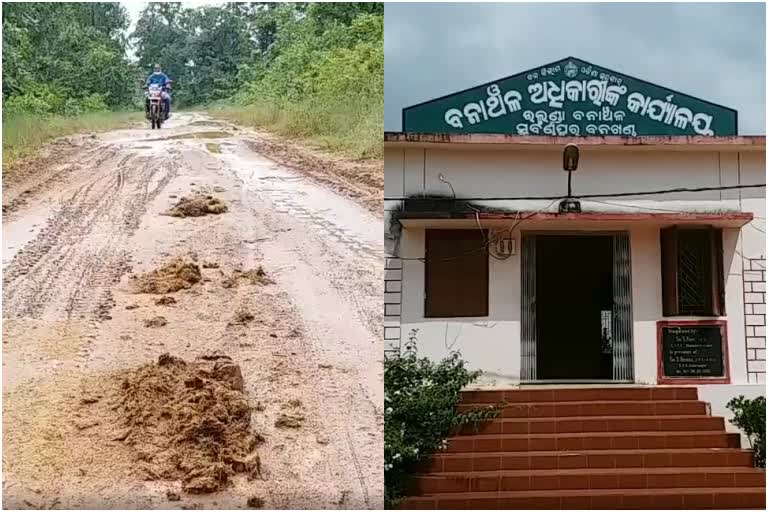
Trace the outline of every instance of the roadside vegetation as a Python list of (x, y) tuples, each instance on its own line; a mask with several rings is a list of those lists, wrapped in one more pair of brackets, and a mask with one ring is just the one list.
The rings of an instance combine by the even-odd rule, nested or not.
[(7, 165), (34, 152), (42, 144), (53, 138), (78, 132), (104, 130), (122, 126), (137, 119), (135, 106), (140, 93), (137, 87), (138, 69), (126, 57), (127, 42), (124, 33), (128, 25), (128, 17), (123, 7), (115, 3), (9, 3), (3, 5), (3, 78), (2, 83), (3, 105), (3, 164)]
[(206, 106), (214, 115), (245, 126), (260, 127), (280, 135), (307, 140), (326, 149), (358, 158), (373, 158), (382, 156), (383, 106), (383, 4), (355, 3), (305, 4), (233, 3), (215, 7), (185, 8), (180, 4), (154, 3), (144, 10), (133, 35), (141, 69), (149, 69), (155, 61), (162, 63), (167, 74), (177, 82), (174, 91), (177, 108), (185, 105)]
[[(32, 153), (39, 145), (55, 137), (78, 132), (114, 128), (141, 117), (142, 85), (156, 62), (173, 81), (174, 109), (207, 108), (215, 115), (245, 126), (254, 126), (356, 158), (380, 158), (382, 153), (381, 136), (383, 128), (383, 3), (278, 4), (272, 3), (231, 3), (214, 6), (188, 8), (178, 3), (150, 3), (142, 12), (133, 32), (128, 34), (129, 20), (125, 8), (118, 3), (11, 3), (3, 8), (3, 164)], [(128, 58), (131, 47), (136, 58)]]
[(257, 61), (243, 65), (239, 71), (240, 87), (229, 103), (219, 102), (211, 109), (214, 114), (243, 125), (262, 127), (281, 135), (306, 139), (328, 150), (345, 153), (356, 158), (378, 158), (382, 157), (383, 105), (383, 13), (371, 8), (377, 4), (331, 4), (312, 4), (304, 17), (298, 17), (298, 8), (288, 4), (262, 14), (271, 17), (276, 28), (273, 42)]
[(130, 125), (143, 119), (143, 114), (136, 112), (107, 112), (86, 113), (74, 116), (59, 116), (49, 115), (41, 117), (26, 115), (3, 116), (2, 129), (3, 164), (9, 164), (19, 159), (33, 155), (43, 144), (55, 138), (81, 132), (94, 132), (111, 130)]

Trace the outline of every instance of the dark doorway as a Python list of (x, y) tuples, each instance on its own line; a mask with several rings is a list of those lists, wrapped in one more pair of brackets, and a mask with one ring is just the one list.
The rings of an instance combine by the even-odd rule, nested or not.
[(613, 375), (611, 345), (613, 293), (613, 236), (581, 236), (541, 235), (536, 237), (536, 354), (537, 377), (540, 380), (611, 380)]

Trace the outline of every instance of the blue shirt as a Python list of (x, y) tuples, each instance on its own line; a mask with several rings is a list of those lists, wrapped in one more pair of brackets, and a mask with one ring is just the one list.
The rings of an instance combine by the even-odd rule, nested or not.
[(157, 73), (153, 72), (148, 78), (146, 84), (148, 86), (152, 84), (157, 84), (161, 86), (161, 87), (165, 87), (169, 81), (169, 78), (163, 72)]

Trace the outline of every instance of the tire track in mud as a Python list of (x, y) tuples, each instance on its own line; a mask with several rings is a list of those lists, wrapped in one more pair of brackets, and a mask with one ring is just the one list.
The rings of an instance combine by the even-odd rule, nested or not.
[(255, 134), (251, 135), (242, 141), (253, 151), (264, 156), (277, 163), (291, 168), (300, 169), (302, 174), (306, 176), (319, 185), (332, 190), (341, 196), (345, 196), (352, 199), (376, 215), (380, 215), (383, 207), (382, 197), (383, 181), (361, 179), (365, 174), (365, 166), (354, 166), (350, 168), (339, 163), (329, 162), (308, 153), (292, 151), (290, 145), (278, 140), (271, 140)]
[[(172, 146), (168, 154), (168, 145), (157, 143), (147, 152), (134, 145), (117, 149), (96, 168), (77, 164), (77, 174), (66, 174), (66, 203), (60, 204), (45, 227), (7, 265), (4, 280), (4, 311), (18, 340), (11, 348), (11, 365), (27, 369), (15, 380), (32, 383), (29, 401), (38, 401), (38, 379), (44, 374), (98, 374), (156, 358), (163, 351), (190, 355), (200, 350), (219, 349), (240, 359), (251, 397), (264, 402), (266, 409), (255, 418), (268, 443), (260, 450), (267, 480), (236, 484), (203, 507), (198, 497), (183, 497), (187, 508), (240, 508), (253, 493), (266, 497), (269, 508), (381, 508), (383, 415), (374, 378), (381, 371), (370, 364), (373, 341), (382, 340), (380, 274), (383, 270), (381, 249), (353, 224), (347, 225), (299, 194), (288, 193), (282, 206), (275, 206), (268, 191), (238, 189), (243, 182), (230, 173), (220, 155), (209, 155), (198, 140)], [(151, 297), (133, 297), (115, 286), (131, 264), (150, 265), (174, 252), (193, 250), (225, 269), (255, 266), (263, 261), (268, 272), (276, 274), (276, 284), (266, 289), (240, 286), (230, 290), (219, 286), (224, 271), (202, 271), (207, 278), (197, 289), (179, 294), (179, 305), (165, 310), (170, 324), (163, 330), (142, 329), (140, 321), (157, 311)], [(192, 187), (207, 191), (221, 185), (231, 211), (223, 217), (188, 220), (142, 218), (148, 206), (169, 185), (168, 193), (183, 194)], [(102, 478), (96, 468), (87, 467), (89, 476), (72, 480), (66, 509), (85, 501), (77, 493), (97, 494), (106, 481), (120, 489), (133, 481), (122, 474), (111, 480)], [(307, 305), (314, 302), (304, 291), (294, 296), (288, 279), (278, 277), (295, 263), (320, 294), (330, 291), (327, 301), (317, 303), (320, 315), (307, 314)], [(285, 403), (300, 397), (306, 422), (300, 430), (281, 430), (274, 424)], [(227, 322), (237, 304), (252, 308), (259, 320), (246, 327), (231, 327)], [(119, 504), (138, 509), (155, 499), (141, 483), (132, 497)], [(256, 241), (277, 240), (266, 256)], [(59, 496), (60, 489), (56, 483), (42, 495)], [(137, 312), (122, 306), (141, 302)], [(104, 153), (116, 148), (114, 144), (102, 144)], [(46, 345), (33, 341), (42, 332)], [(96, 498), (87, 502), (102, 505), (108, 503)], [(157, 213), (161, 205), (154, 203), (149, 211)], [(147, 153), (161, 154), (150, 160)]]
[(104, 298), (109, 289), (128, 268), (127, 240), (136, 230), (149, 202), (159, 194), (179, 170), (172, 153), (160, 159), (127, 154), (113, 165), (106, 166), (104, 160), (94, 161), (96, 176), (77, 189), (59, 208), (36, 238), (20, 251), (5, 269), (3, 280), (4, 318), (40, 318), (44, 316), (53, 320), (85, 319), (94, 321), (104, 316)]
[(305, 206), (297, 195), (288, 190), (271, 188), (259, 188), (257, 191), (268, 195), (274, 206), (274, 212), (292, 216), (314, 227), (316, 232), (325, 234), (328, 238), (344, 246), (344, 252), (335, 251), (326, 240), (318, 239), (328, 251), (336, 254), (335, 260), (344, 264), (327, 265), (327, 271), (331, 278), (331, 285), (347, 297), (358, 317), (375, 337), (383, 338), (383, 311), (379, 307), (375, 312), (365, 306), (361, 296), (382, 297), (383, 290), (376, 287), (383, 279), (355, 279), (354, 284), (350, 285), (350, 274), (354, 273), (360, 276), (370, 273), (371, 268), (383, 268), (383, 247), (376, 247), (340, 226), (333, 223), (310, 207)]
[[(325, 438), (320, 447), (324, 457), (314, 461), (311, 474), (327, 483), (322, 489), (304, 482), (308, 472), (301, 472), (301, 482), (289, 489), (303, 488), (305, 496), (300, 501), (278, 490), (269, 493), (272, 506), (279, 503), (290, 508), (379, 508), (383, 506), (382, 455), (383, 410), (374, 398), (378, 392), (370, 388), (372, 376), (379, 373), (368, 354), (376, 351), (376, 343), (383, 338), (381, 284), (383, 280), (383, 251), (358, 228), (366, 229), (364, 221), (355, 220), (349, 226), (319, 199), (349, 201), (337, 194), (329, 195), (324, 187), (309, 183), (303, 175), (293, 176), (248, 167), (265, 165), (262, 158), (248, 159), (249, 152), (240, 141), (225, 149), (216, 165), (200, 163), (208, 169), (214, 169), (235, 180), (240, 191), (237, 203), (270, 235), (260, 240), (257, 249), (265, 261), (283, 268), (276, 273), (277, 286), (283, 289), (295, 313), (285, 320), (301, 326), (302, 335), (292, 353), (305, 355), (291, 360), (291, 366), (302, 378), (300, 383), (280, 372), (284, 371), (279, 363), (275, 382), (270, 382), (271, 395), (283, 397), (288, 389), (302, 397), (309, 424), (305, 427)], [(289, 481), (292, 471), (283, 464), (307, 456), (286, 448), (279, 458), (265, 457), (267, 467), (284, 458), (275, 469), (280, 481)], [(328, 297), (318, 302), (310, 289)], [(289, 268), (293, 278), (282, 279)], [(358, 212), (354, 207), (344, 213)]]
[[(369, 243), (356, 233), (335, 222), (323, 211), (306, 204), (301, 191), (282, 188), (258, 187), (267, 180), (259, 180), (252, 190), (267, 200), (268, 208), (274, 213), (265, 217), (262, 205), (251, 209), (254, 216), (260, 218), (272, 233), (280, 233), (286, 224), (281, 218), (289, 217), (303, 226), (294, 225), (304, 236), (300, 245), (314, 246), (314, 250), (306, 251), (287, 243), (283, 248), (296, 252), (296, 257), (315, 270), (345, 303), (343, 310), (357, 318), (348, 321), (357, 322), (368, 331), (373, 342), (383, 339), (383, 307), (381, 307), (383, 275), (376, 275), (377, 271), (383, 271), (383, 251)], [(318, 375), (319, 379), (313, 385), (316, 394), (322, 398), (322, 404), (313, 404), (317, 411), (347, 411), (342, 415), (327, 415), (323, 420), (327, 432), (338, 454), (337, 460), (347, 460), (346, 479), (348, 493), (356, 488), (350, 497), (358, 508), (374, 508), (382, 506), (383, 497), (378, 490), (383, 484), (370, 477), (384, 462), (371, 459), (372, 450), (378, 452), (382, 449), (375, 441), (376, 431), (381, 432), (383, 428), (383, 411), (359, 380), (352, 388), (337, 384), (366, 371), (366, 365), (360, 359), (361, 355), (354, 346), (327, 347), (327, 341), (318, 336), (313, 342), (322, 360), (336, 360), (343, 366)], [(381, 418), (381, 421), (361, 421), (362, 418)]]
[[(3, 178), (3, 214), (12, 216), (17, 211), (36, 199), (41, 192), (51, 188), (57, 184), (64, 183), (68, 177), (83, 169), (84, 164), (68, 160), (74, 158), (75, 153), (80, 153), (80, 159), (89, 163), (87, 167), (98, 168), (117, 153), (119, 149), (115, 147), (106, 148), (88, 141), (89, 145), (84, 148), (78, 145), (56, 144), (50, 150), (50, 155), (16, 164), (13, 167), (30, 167), (34, 169), (53, 167), (53, 170), (47, 172), (43, 171), (42, 175), (26, 180), (12, 176), (6, 185), (5, 172)], [(62, 160), (66, 162), (57, 166), (54, 164)]]

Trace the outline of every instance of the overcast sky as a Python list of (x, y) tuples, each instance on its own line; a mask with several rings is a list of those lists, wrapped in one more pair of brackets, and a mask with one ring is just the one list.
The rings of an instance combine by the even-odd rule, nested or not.
[[(149, 2), (135, 1), (125, 2), (119, 2), (124, 6), (128, 13), (130, 20), (130, 25), (127, 31), (130, 35), (134, 30), (139, 17)], [(181, 2), (184, 7), (198, 7), (206, 5), (217, 5), (225, 2), (217, 0), (204, 0), (202, 1), (191, 1)], [(129, 54), (130, 58), (134, 58), (134, 48), (129, 48)]]
[(675, 4), (522, 3), (517, 4), (385, 4), (385, 130), (401, 131), (401, 109), (407, 106), (520, 72), (570, 56), (583, 59), (594, 64), (739, 110), (739, 134), (765, 134), (766, 46), (765, 5), (761, 3)]
[(136, 23), (142, 11), (146, 6), (148, 2), (137, 2), (120, 2), (127, 11), (130, 18), (130, 22), (129, 33), (130, 33), (135, 29)]

